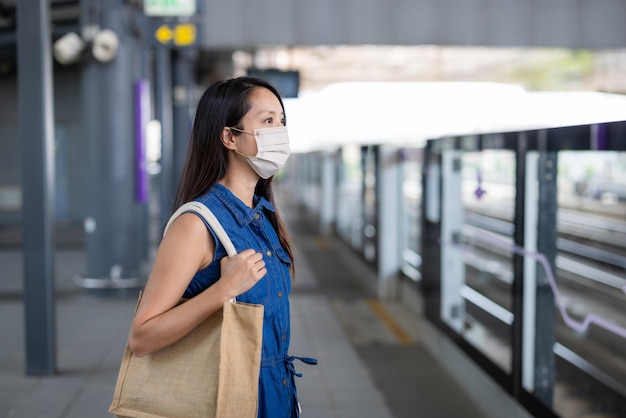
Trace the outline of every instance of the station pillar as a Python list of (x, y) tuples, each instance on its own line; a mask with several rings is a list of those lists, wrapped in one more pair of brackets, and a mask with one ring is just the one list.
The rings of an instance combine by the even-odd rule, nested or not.
[(401, 223), (403, 218), (401, 214), (402, 178), (402, 166), (398, 149), (391, 146), (381, 146), (379, 157), (379, 208), (378, 247), (379, 251), (378, 262), (378, 298), (383, 299), (396, 299), (398, 291), (397, 276), (401, 266), (401, 247), (399, 237), (401, 230)]
[(465, 271), (463, 258), (454, 246), (461, 244), (462, 228), (464, 221), (464, 214), (462, 198), (462, 153), (452, 149), (442, 151), (441, 169), (442, 174), (441, 187), (441, 259), (440, 263), (441, 273), (441, 319), (457, 332), (462, 333), (465, 321), (465, 304), (462, 294), (462, 289), (465, 282)]
[(174, 134), (173, 141), (173, 165), (174, 187), (176, 187), (185, 162), (191, 130), (193, 119), (193, 110), (196, 108), (192, 102), (192, 87), (195, 83), (194, 74), (194, 69), (196, 50), (189, 48), (182, 48), (174, 51), (173, 58), (173, 130)]
[(18, 90), (19, 136), (22, 149), (23, 247), (26, 374), (31, 375), (50, 375), (56, 372), (56, 331), (53, 265), (54, 157), (54, 111), (53, 107), (50, 11), (48, 2), (41, 0), (22, 0), (17, 5)]
[[(534, 394), (548, 405), (552, 405), (555, 379), (555, 357), (553, 348), (556, 340), (556, 322), (555, 297), (549, 284), (549, 272), (542, 266), (538, 265), (536, 271), (535, 294), (536, 318), (535, 316)], [(548, 144), (550, 140), (546, 131), (539, 131), (538, 177), (537, 242), (536, 246), (539, 253), (544, 255), (552, 272), (556, 272), (557, 241), (558, 237), (557, 222), (558, 203), (557, 198), (558, 191), (557, 182), (558, 152), (548, 150)]]
[(86, 182), (88, 186), (84, 224), (86, 235), (86, 272), (81, 284), (89, 288), (119, 288), (140, 286), (145, 280), (144, 268), (147, 242), (145, 238), (148, 211), (145, 199), (138, 199), (137, 166), (146, 163), (138, 160), (134, 119), (136, 115), (135, 83), (142, 75), (141, 44), (128, 22), (129, 14), (139, 12), (131, 9), (126, 0), (88, 0), (81, 4), (81, 26), (96, 32), (110, 29), (117, 37), (118, 41), (113, 59), (99, 59), (92, 53), (87, 57), (82, 76), (83, 132), (87, 144), (90, 175)]
[(336, 168), (336, 152), (328, 151), (324, 151), (322, 155), (321, 178), (320, 220), (322, 234), (329, 236), (332, 232), (332, 228), (335, 218), (335, 192), (336, 194), (335, 186), (336, 182), (335, 178)]
[(162, 232), (173, 210), (175, 195), (174, 168), (174, 136), (172, 102), (173, 91), (172, 86), (172, 52), (170, 48), (165, 46), (158, 46), (155, 51), (155, 108), (156, 118), (160, 121), (161, 127), (161, 150), (159, 182), (160, 198), (159, 232)]

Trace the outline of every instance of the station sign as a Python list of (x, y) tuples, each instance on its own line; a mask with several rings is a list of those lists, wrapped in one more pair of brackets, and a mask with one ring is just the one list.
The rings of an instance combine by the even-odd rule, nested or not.
[(196, 14), (196, 0), (144, 0), (144, 13), (146, 16), (159, 17), (175, 17), (192, 16)]
[(158, 42), (164, 45), (174, 45), (179, 47), (190, 46), (196, 42), (196, 25), (192, 23), (182, 23), (171, 26), (164, 24), (158, 27), (155, 32), (155, 37)]

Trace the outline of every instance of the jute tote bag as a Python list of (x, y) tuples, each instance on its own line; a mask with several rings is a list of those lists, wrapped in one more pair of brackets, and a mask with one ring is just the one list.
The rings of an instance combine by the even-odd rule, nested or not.
[[(152, 417), (183, 418), (213, 417), (226, 418), (254, 418), (257, 414), (257, 402), (262, 340), (263, 306), (226, 301), (222, 310), (217, 312), (177, 343), (141, 358), (134, 356), (126, 345), (114, 392), (114, 399), (108, 411), (119, 417), (131, 417), (148, 418)], [(208, 222), (230, 255), (236, 254), (234, 247), (219, 222), (206, 206), (198, 202), (188, 202), (172, 215), (165, 230), (180, 214), (190, 211), (198, 213)]]

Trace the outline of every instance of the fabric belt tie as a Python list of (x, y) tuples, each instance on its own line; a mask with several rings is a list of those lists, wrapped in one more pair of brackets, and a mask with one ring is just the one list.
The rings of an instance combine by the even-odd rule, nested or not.
[(313, 365), (317, 365), (318, 361), (317, 359), (308, 357), (290, 356), (291, 357), (286, 357), (284, 361), (286, 362), (287, 368), (292, 375), (298, 377), (302, 377), (302, 374), (296, 372), (295, 367), (293, 363), (294, 360), (299, 360), (306, 364)]
[[(306, 364), (313, 365), (317, 365), (318, 361), (317, 359), (308, 357), (290, 356), (274, 358), (265, 358), (261, 359), (261, 367), (273, 367), (280, 363), (284, 363), (290, 375), (292, 381), (294, 380), (294, 376), (297, 377), (302, 377), (302, 374), (297, 372), (293, 363), (295, 360), (299, 360)], [(295, 417), (299, 417), (301, 412), (300, 405), (298, 401), (297, 390), (294, 384), (293, 390), (294, 400), (297, 407), (295, 411), (296, 413)]]
[[(317, 365), (318, 361), (317, 359), (308, 357), (291, 356), (285, 357), (284, 362), (286, 365), (287, 369), (291, 375), (293, 381), (293, 376), (298, 377), (302, 377), (302, 374), (296, 372), (295, 367), (293, 363), (294, 360), (299, 360), (306, 364), (313, 365)], [(297, 408), (295, 417), (299, 418), (302, 411), (300, 404), (298, 400), (297, 390), (294, 384), (293, 392), (295, 397), (295, 401)]]

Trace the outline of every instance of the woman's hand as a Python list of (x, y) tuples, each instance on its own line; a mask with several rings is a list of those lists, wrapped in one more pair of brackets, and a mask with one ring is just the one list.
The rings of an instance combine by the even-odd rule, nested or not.
[(220, 261), (221, 271), (221, 278), (216, 284), (223, 288), (223, 290), (230, 298), (238, 296), (252, 288), (267, 272), (262, 254), (252, 249), (247, 249), (233, 256), (226, 256)]

